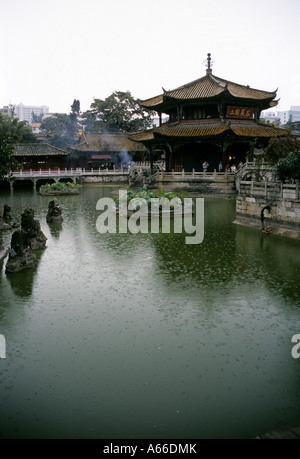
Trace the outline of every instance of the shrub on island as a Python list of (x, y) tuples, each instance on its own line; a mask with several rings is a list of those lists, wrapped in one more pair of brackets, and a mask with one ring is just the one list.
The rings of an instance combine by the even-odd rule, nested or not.
[(52, 184), (46, 183), (47, 184), (41, 186), (39, 190), (39, 193), (43, 196), (61, 195), (68, 194), (79, 194), (80, 187), (81, 186), (77, 184), (72, 182), (57, 182)]

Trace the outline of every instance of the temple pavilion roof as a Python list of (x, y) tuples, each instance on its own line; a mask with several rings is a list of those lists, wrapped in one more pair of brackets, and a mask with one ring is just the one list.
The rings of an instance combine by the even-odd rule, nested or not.
[(123, 133), (119, 132), (83, 132), (79, 140), (79, 143), (75, 145), (69, 146), (70, 150), (80, 151), (85, 152), (103, 152), (140, 151), (145, 151), (146, 149), (144, 146), (129, 139), (129, 136)]
[(169, 106), (171, 102), (204, 101), (212, 101), (218, 99), (228, 99), (237, 101), (252, 101), (256, 104), (260, 104), (264, 109), (276, 106), (278, 102), (273, 99), (276, 97), (277, 90), (271, 92), (262, 90), (256, 89), (229, 81), (212, 74), (209, 68), (205, 76), (172, 90), (166, 91), (159, 95), (143, 101), (140, 104), (142, 107), (163, 112), (164, 106)]
[(207, 138), (211, 136), (220, 136), (224, 135), (235, 136), (246, 138), (264, 138), (279, 137), (288, 135), (288, 131), (283, 129), (250, 120), (236, 120), (226, 121), (217, 119), (215, 120), (191, 121), (185, 122), (168, 123), (164, 124), (159, 127), (150, 130), (133, 133), (127, 136), (132, 140), (138, 142), (143, 142), (147, 143), (152, 141), (161, 137), (170, 138)]
[(66, 156), (70, 155), (70, 153), (60, 148), (51, 145), (46, 143), (42, 144), (38, 143), (32, 143), (28, 144), (18, 144), (14, 146), (13, 156)]
[[(141, 107), (162, 113), (177, 114), (176, 121), (170, 117), (169, 121), (150, 130), (128, 134), (129, 139), (149, 145), (164, 138), (169, 142), (170, 138), (184, 141), (192, 139), (199, 140), (219, 137), (235, 139), (236, 138), (250, 140), (257, 138), (266, 139), (288, 135), (287, 130), (258, 122), (258, 116), (261, 110), (276, 106), (279, 101), (275, 100), (277, 90), (271, 92), (252, 88), (248, 85), (246, 86), (224, 79), (212, 74), (210, 53), (208, 54), (206, 75), (201, 78), (169, 91), (163, 90), (162, 94), (140, 102)], [(206, 117), (196, 118), (198, 114), (193, 119), (179, 116), (179, 111), (174, 111), (175, 106), (193, 107), (198, 106), (203, 107), (220, 104), (227, 108), (228, 114), (220, 111), (218, 118), (215, 113), (208, 113)]]

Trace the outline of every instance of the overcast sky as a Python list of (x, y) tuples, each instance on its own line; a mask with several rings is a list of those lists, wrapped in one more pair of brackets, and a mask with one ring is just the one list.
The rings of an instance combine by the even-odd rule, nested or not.
[(255, 88), (272, 91), (278, 87), (277, 97), (281, 99), (277, 110), (287, 110), (292, 105), (300, 105), (300, 36), (299, 32), (300, 10), (300, 0), (105, 0), (0, 0), (0, 106), (10, 104), (47, 105), (51, 112), (70, 113), (70, 107), (74, 99), (79, 99), (82, 111), (88, 110), (94, 98), (106, 99), (112, 92), (129, 90), (135, 98), (145, 99), (160, 94), (163, 88), (172, 89), (204, 76), (206, 71), (205, 63), (207, 53), (211, 52), (213, 63), (213, 74), (226, 79)]

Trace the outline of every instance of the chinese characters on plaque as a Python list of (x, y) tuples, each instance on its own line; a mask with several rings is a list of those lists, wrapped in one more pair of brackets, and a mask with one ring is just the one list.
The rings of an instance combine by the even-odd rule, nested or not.
[(239, 118), (252, 119), (253, 117), (253, 112), (254, 112), (252, 108), (242, 107), (238, 107), (228, 106), (226, 116), (228, 117), (235, 118)]

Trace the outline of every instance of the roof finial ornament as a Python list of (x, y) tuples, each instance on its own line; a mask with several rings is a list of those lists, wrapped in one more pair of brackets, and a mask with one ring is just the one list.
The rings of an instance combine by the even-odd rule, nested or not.
[(206, 63), (207, 69), (207, 74), (211, 74), (212, 73), (211, 64), (212, 66), (211, 59), (211, 53), (208, 53), (207, 56), (207, 65)]

